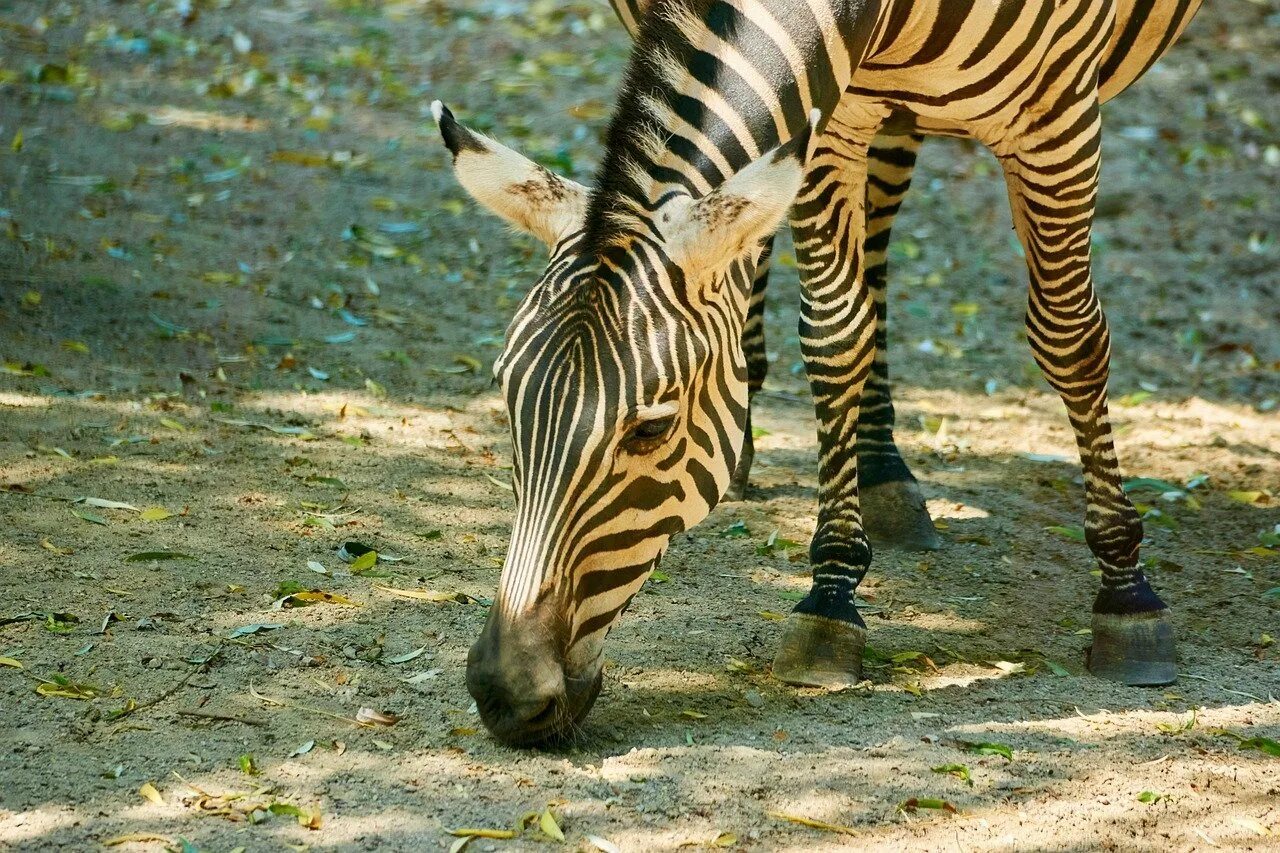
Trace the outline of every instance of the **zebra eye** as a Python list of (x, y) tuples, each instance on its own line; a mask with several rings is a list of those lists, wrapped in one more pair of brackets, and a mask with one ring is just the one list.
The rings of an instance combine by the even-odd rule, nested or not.
[(675, 421), (675, 416), (642, 421), (631, 429), (626, 438), (626, 443), (638, 449), (651, 449), (650, 445), (654, 445), (667, 435)]

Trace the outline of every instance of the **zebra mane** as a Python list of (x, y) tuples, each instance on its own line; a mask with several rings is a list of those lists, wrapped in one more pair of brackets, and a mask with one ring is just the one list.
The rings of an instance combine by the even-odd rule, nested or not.
[(645, 224), (657, 203), (657, 188), (663, 184), (685, 184), (686, 178), (657, 166), (665, 156), (672, 133), (673, 96), (687, 73), (684, 58), (698, 46), (690, 44), (686, 33), (699, 31), (688, 23), (701, 20), (715, 0), (653, 0), (646, 12), (634, 44), (615, 109), (607, 131), (605, 152), (590, 196), (585, 221), (587, 246), (598, 253), (626, 242), (627, 235), (647, 230)]

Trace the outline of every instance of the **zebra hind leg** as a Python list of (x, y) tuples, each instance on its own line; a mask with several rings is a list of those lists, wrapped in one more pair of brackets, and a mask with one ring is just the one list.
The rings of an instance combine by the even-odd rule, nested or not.
[(927, 510), (918, 483), (901, 456), (893, 435), (895, 415), (890, 389), (887, 342), (887, 258), (892, 224), (910, 187), (916, 159), (924, 137), (915, 133), (885, 129), (876, 136), (867, 155), (866, 234), (864, 241), (865, 278), (876, 307), (875, 356), (863, 395), (858, 423), (857, 446), (860, 500), (868, 536), (872, 542), (912, 550), (937, 550), (940, 546), (939, 537)]
[(1094, 604), (1089, 668), (1096, 676), (1132, 685), (1159, 686), (1176, 680), (1174, 632), (1168, 609), (1149, 584), (1138, 562), (1143, 531), (1141, 519), (1123, 489), (1107, 408), (1110, 343), (1108, 326), (1092, 284), (1088, 246), (1098, 170), (1096, 104), (1092, 128), (1050, 150), (1027, 146), (1015, 157), (1003, 158), (1017, 233), (1024, 247), (1031, 278), (1026, 319), (1027, 336), (1035, 358), (1048, 382), (1061, 395), (1074, 430), (1083, 466), (1087, 504), (1085, 536), (1101, 570), (1101, 585)]
[(743, 331), (743, 346), (747, 368), (749, 401), (745, 435), (738, 463), (724, 498), (726, 500), (739, 501), (744, 499), (754, 458), (754, 443), (751, 411), (756, 393), (760, 390), (767, 375), (768, 367), (764, 322), (765, 300), (769, 275), (773, 241), (772, 237), (765, 241), (755, 272), (747, 316)]

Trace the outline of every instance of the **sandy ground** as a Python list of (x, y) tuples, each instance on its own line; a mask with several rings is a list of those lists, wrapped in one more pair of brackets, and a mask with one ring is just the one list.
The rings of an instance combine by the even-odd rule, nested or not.
[[(425, 107), (435, 97), (549, 164), (588, 180), (627, 43), (603, 3), (219, 1), (185, 24), (173, 3), (25, 3), (0, 7), (0, 833), (2, 849), (326, 849), (447, 850), (458, 827), (506, 829), (549, 808), (569, 847), (626, 849), (1143, 850), (1276, 849), (1280, 832), (1280, 759), (1264, 751), (1279, 735), (1280, 547), (1265, 547), (1280, 518), (1280, 71), (1280, 4), (1226, 0), (1210, 5), (1172, 56), (1111, 107), (1096, 269), (1115, 332), (1114, 409), (1127, 476), (1168, 480), (1182, 491), (1143, 490), (1152, 578), (1177, 615), (1184, 677), (1168, 690), (1128, 690), (1086, 676), (1082, 657), (1094, 581), (1086, 547), (1070, 537), (1083, 512), (1077, 465), (1062, 409), (1034, 370), (1020, 332), (1024, 279), (992, 158), (955, 142), (930, 143), (893, 247), (892, 344), (903, 450), (921, 479), (946, 546), (924, 557), (881, 550), (865, 589), (874, 658), (865, 689), (834, 694), (785, 688), (768, 675), (779, 619), (807, 585), (802, 548), (765, 548), (769, 535), (804, 544), (815, 520), (815, 445), (795, 338), (796, 280), (784, 248), (768, 319), (775, 365), (760, 410), (755, 488), (680, 540), (612, 637), (604, 691), (579, 744), (559, 752), (509, 751), (483, 733), (463, 685), (463, 662), (498, 577), (512, 505), (505, 414), (487, 376), (511, 308), (539, 266), (540, 250), (472, 209), (451, 177)], [(472, 850), (528, 850), (554, 844), (535, 819), (515, 840), (475, 839)], [(404, 560), (354, 572), (335, 552), (350, 540)], [(272, 603), (298, 589), (333, 594), (308, 607)], [(133, 510), (71, 502), (83, 496), (130, 504)]]

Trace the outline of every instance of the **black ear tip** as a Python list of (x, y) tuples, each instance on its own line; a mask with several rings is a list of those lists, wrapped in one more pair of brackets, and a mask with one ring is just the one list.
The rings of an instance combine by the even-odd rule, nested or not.
[(439, 99), (431, 103), (431, 111), (439, 129), (443, 140), (446, 146), (455, 157), (461, 149), (460, 126), (449, 109)]
[(447, 149), (456, 157), (464, 150), (485, 151), (484, 147), (470, 130), (456, 120), (452, 112), (440, 101), (436, 100), (431, 105), (431, 110)]

